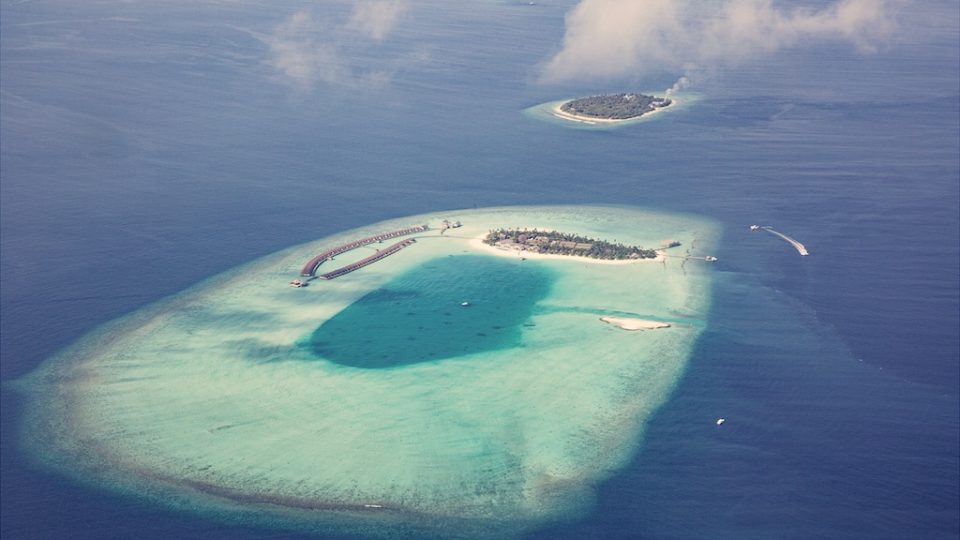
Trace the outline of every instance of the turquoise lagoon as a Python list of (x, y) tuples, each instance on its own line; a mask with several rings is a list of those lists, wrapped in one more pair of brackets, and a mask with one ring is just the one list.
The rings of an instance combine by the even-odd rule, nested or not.
[[(710, 294), (708, 263), (682, 256), (709, 254), (719, 236), (715, 223), (697, 217), (620, 207), (565, 206), (493, 208), (422, 215), (379, 223), (283, 251), (231, 271), (105, 327), (47, 363), (20, 385), (29, 397), (26, 439), (40, 459), (78, 479), (199, 512), (318, 528), (416, 527), (445, 536), (483, 534), (503, 536), (551, 521), (567, 519), (591, 507), (594, 487), (626, 463), (640, 440), (646, 420), (664, 402), (684, 370), (695, 341), (706, 325)], [(496, 226), (554, 229), (654, 248), (667, 239), (683, 243), (664, 260), (609, 264), (574, 258), (544, 259), (491, 250), (475, 240)], [(301, 290), (287, 285), (307, 259), (326, 248), (361, 236), (422, 223), (434, 226), (413, 245), (373, 265), (332, 281), (316, 280)], [(664, 320), (673, 327), (654, 331), (628, 332), (599, 321), (602, 315)], [(321, 271), (370, 254), (371, 246), (339, 256)], [(439, 233), (441, 219), (462, 220), (464, 227)]]
[(523, 328), (531, 318), (535, 306), (547, 296), (553, 281), (552, 273), (542, 265), (524, 264), (498, 257), (470, 255), (450, 255), (429, 260), (394, 278), (367, 294), (327, 321), (311, 336), (310, 345), (318, 358), (354, 367), (383, 368), (460, 357), (487, 351), (522, 347)]

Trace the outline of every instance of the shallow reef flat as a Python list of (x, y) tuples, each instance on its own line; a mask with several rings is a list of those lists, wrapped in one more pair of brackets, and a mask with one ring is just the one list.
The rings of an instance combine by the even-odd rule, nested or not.
[[(43, 464), (82, 481), (222, 519), (260, 520), (263, 524), (370, 535), (508, 536), (591, 507), (594, 487), (626, 463), (640, 440), (646, 419), (664, 402), (686, 365), (709, 309), (710, 275), (704, 262), (677, 257), (614, 266), (582, 259), (501, 257), (477, 248), (475, 240), (498, 226), (563, 230), (629, 244), (658, 247), (665, 238), (676, 239), (692, 256), (713, 248), (718, 237), (716, 224), (701, 218), (621, 207), (547, 206), (495, 208), (437, 213), (383, 222), (285, 250), (219, 275), (175, 296), (100, 328), (17, 384), (28, 398), (24, 442)], [(367, 236), (424, 223), (431, 225), (410, 247), (336, 280), (314, 280), (304, 289), (287, 286), (307, 260), (330, 247)], [(671, 325), (652, 332), (626, 332), (597, 318), (651, 319)], [(369, 255), (380, 246), (372, 244), (322, 263), (325, 271)], [(462, 221), (463, 227), (439, 230), (443, 219)]]

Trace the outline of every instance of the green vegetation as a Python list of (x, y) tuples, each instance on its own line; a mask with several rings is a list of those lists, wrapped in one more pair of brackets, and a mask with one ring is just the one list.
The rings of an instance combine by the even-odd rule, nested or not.
[(556, 254), (586, 257), (609, 260), (640, 259), (651, 259), (657, 256), (656, 250), (598, 240), (578, 235), (551, 231), (508, 229), (490, 230), (483, 242), (490, 245), (543, 254)]
[(651, 96), (635, 93), (623, 93), (619, 94), (594, 96), (572, 100), (562, 105), (561, 110), (567, 113), (597, 118), (622, 120), (641, 116), (656, 109), (668, 106), (672, 103), (670, 99)]

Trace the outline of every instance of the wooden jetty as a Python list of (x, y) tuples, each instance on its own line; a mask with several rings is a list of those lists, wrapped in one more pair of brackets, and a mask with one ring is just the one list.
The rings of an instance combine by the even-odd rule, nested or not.
[(415, 238), (411, 238), (401, 241), (375, 253), (375, 254), (356, 262), (342, 267), (327, 273), (322, 274), (318, 277), (328, 280), (334, 279), (359, 269), (387, 257), (416, 242)]
[(337, 246), (318, 255), (310, 259), (303, 267), (300, 275), (303, 277), (314, 277), (319, 266), (325, 261), (345, 252), (374, 243), (388, 239), (426, 231), (430, 228), (426, 225), (392, 231), (361, 239)]

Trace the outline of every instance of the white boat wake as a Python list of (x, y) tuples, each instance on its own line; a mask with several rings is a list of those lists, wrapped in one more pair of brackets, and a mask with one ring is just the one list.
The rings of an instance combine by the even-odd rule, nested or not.
[(782, 238), (796, 248), (800, 255), (804, 256), (808, 256), (809, 252), (803, 244), (796, 240), (786, 235), (779, 232), (768, 226), (763, 226), (765, 227), (760, 227), (764, 230)]

